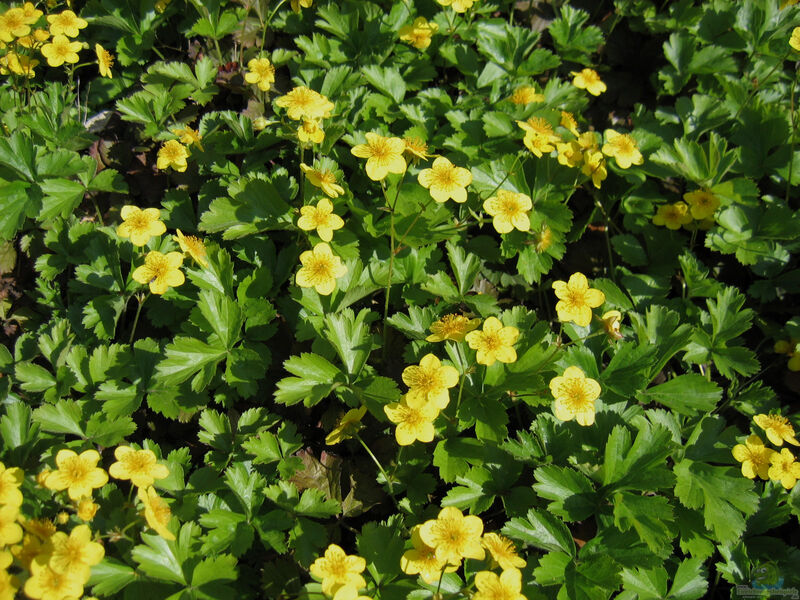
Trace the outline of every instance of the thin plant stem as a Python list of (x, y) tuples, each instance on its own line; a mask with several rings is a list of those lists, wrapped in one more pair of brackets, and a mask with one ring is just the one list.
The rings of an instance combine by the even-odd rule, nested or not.
[(149, 298), (150, 294), (144, 295), (140, 293), (136, 295), (138, 302), (137, 309), (131, 331), (128, 342), (129, 345), (133, 343), (133, 341), (137, 327), (139, 318), (143, 304)]
[(382, 356), (384, 364), (388, 355), (388, 328), (387, 323), (390, 300), (390, 296), (396, 248), (395, 215), (395, 209), (405, 177), (406, 171), (404, 171), (401, 179), (398, 184), (397, 191), (395, 195), (394, 201), (390, 203), (387, 194), (386, 184), (384, 179), (381, 180), (381, 187), (387, 207), (390, 213), (390, 254), (385, 295), (383, 318), (383, 343)]
[(382, 465), (375, 455), (359, 435), (356, 432), (355, 438), (361, 445), (374, 462), (385, 479), (387, 483), (389, 494), (398, 511), (400, 510), (399, 504), (394, 494), (393, 484), (393, 480), (389, 478)]

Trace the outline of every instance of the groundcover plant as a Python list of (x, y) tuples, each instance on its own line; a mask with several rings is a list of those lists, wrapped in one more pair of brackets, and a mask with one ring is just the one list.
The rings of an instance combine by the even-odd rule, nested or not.
[(0, 347), (0, 600), (100, 598), (386, 600), (497, 600), (791, 596), (800, 588), (800, 442), (797, 437), (800, 373), (800, 151), (797, 146), (800, 7), (787, 0), (650, 1), (330, 0), (51, 0), (0, 4), (0, 296), (4, 342)]

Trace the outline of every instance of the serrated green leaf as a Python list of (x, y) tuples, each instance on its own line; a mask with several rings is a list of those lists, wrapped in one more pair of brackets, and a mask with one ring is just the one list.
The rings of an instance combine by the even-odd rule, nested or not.
[(722, 396), (722, 391), (717, 384), (709, 381), (700, 374), (693, 373), (679, 376), (659, 385), (650, 388), (637, 394), (637, 399), (643, 403), (657, 402), (680, 414), (693, 416), (699, 413), (706, 413), (714, 409)]
[(559, 519), (548, 512), (532, 509), (527, 514), (527, 518), (512, 518), (502, 529), (503, 534), (531, 546), (552, 552), (562, 552), (570, 556), (575, 556), (576, 550), (572, 535), (564, 523)]
[(165, 348), (164, 359), (157, 364), (157, 380), (165, 386), (173, 386), (183, 382), (203, 368), (215, 365), (225, 357), (226, 349), (220, 345), (210, 345), (195, 338), (183, 336), (178, 336)]
[(291, 357), (284, 362), (284, 369), (297, 376), (283, 378), (278, 382), (274, 400), (283, 404), (292, 405), (302, 401), (308, 406), (313, 406), (326, 397), (338, 386), (344, 374), (338, 368), (321, 356), (311, 353), (306, 353)]

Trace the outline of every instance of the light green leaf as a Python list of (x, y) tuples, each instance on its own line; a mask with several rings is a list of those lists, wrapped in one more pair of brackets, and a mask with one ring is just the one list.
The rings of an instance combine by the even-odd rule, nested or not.
[(709, 381), (700, 374), (693, 373), (679, 376), (659, 385), (655, 386), (637, 394), (637, 399), (643, 403), (657, 402), (680, 414), (692, 416), (702, 413), (706, 413), (714, 409), (722, 396), (722, 391), (717, 384)]
[(195, 338), (183, 336), (177, 336), (165, 349), (164, 359), (157, 364), (157, 380), (165, 386), (172, 386), (180, 384), (191, 376), (207, 366), (216, 364), (225, 357), (226, 351), (224, 347), (217, 345), (210, 345)]
[(548, 512), (532, 509), (527, 514), (527, 518), (512, 518), (502, 529), (503, 534), (511, 538), (532, 546), (552, 552), (559, 551), (563, 552), (570, 556), (575, 556), (576, 552), (575, 544), (571, 533), (561, 520)]
[(292, 405), (302, 401), (308, 406), (313, 406), (326, 397), (339, 385), (343, 378), (343, 372), (320, 355), (309, 353), (304, 353), (299, 356), (292, 356), (284, 362), (284, 368), (297, 377), (285, 377), (278, 382), (275, 394), (275, 400), (281, 404)]

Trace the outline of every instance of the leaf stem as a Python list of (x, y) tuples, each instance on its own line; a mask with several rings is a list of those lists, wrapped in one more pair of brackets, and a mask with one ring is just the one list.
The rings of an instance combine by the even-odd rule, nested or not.
[(131, 331), (128, 342), (129, 345), (133, 343), (133, 341), (137, 327), (139, 318), (143, 304), (149, 298), (150, 294), (149, 292), (146, 296), (142, 293), (137, 293), (136, 296), (138, 303), (137, 309)]
[(386, 481), (388, 488), (389, 494), (398, 511), (400, 511), (400, 506), (394, 494), (393, 485), (394, 481), (388, 476), (380, 462), (358, 433), (353, 436), (359, 442), (376, 465)]

